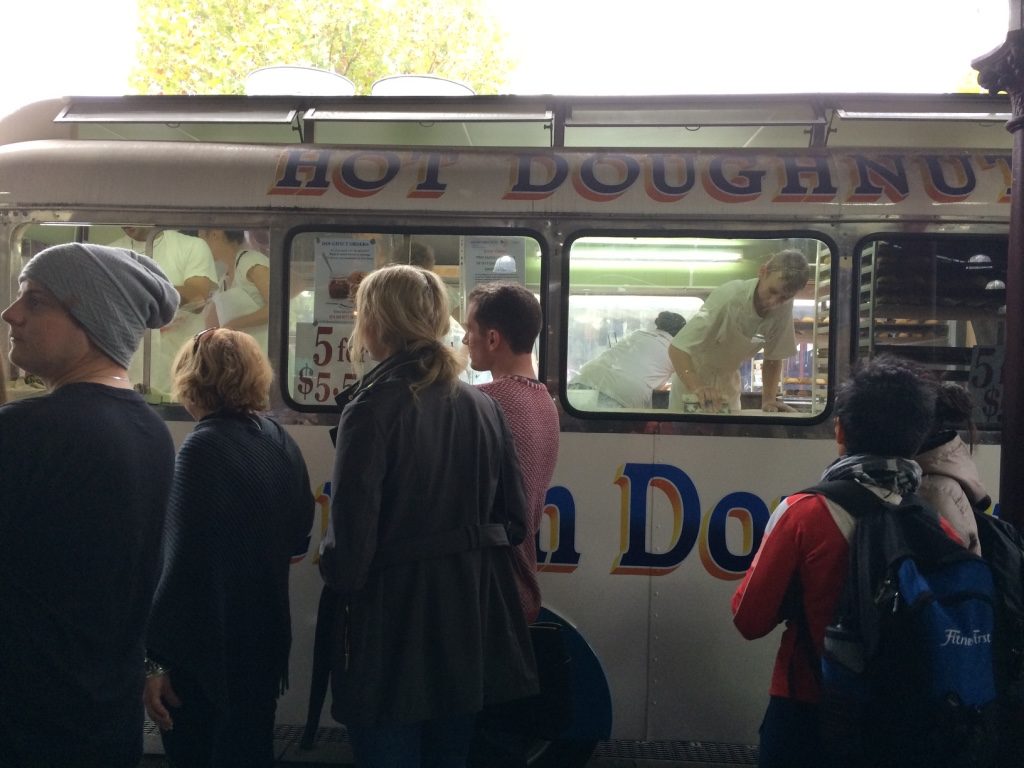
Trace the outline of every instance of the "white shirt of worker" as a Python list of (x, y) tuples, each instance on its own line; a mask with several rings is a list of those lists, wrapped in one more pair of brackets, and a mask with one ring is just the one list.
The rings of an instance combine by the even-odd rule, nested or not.
[[(219, 290), (212, 297), (216, 308), (219, 325), (224, 326), (237, 317), (246, 315), (261, 309), (265, 303), (264, 299), (258, 288), (248, 277), (249, 273), (254, 267), (261, 266), (269, 269), (269, 258), (261, 252), (247, 249), (240, 249), (235, 256), (235, 270), (230, 286), (223, 277), (218, 279)], [(253, 337), (265, 352), (268, 347), (268, 323), (264, 323), (238, 328)]]
[[(218, 278), (213, 257), (208, 245), (201, 239), (170, 230), (164, 230), (156, 235), (151, 256), (161, 268), (174, 286), (181, 286), (190, 277), (207, 277), (214, 285), (218, 284)], [(169, 391), (171, 366), (178, 348), (203, 328), (203, 316), (185, 307), (178, 310), (174, 320), (158, 334), (153, 334), (154, 345), (153, 363), (151, 367), (151, 387), (165, 393)], [(145, 254), (146, 242), (134, 240), (126, 235), (110, 244)], [(130, 372), (133, 382), (142, 380), (140, 376), (142, 353), (141, 347), (132, 362)]]
[[(687, 352), (696, 367), (695, 372), (705, 386), (716, 388), (726, 401), (731, 412), (737, 412), (741, 409), (740, 396), (741, 388), (739, 368), (743, 361), (751, 358), (763, 347), (765, 360), (781, 360), (793, 356), (797, 350), (793, 321), (793, 303), (792, 299), (771, 310), (762, 318), (754, 310), (754, 294), (759, 279), (730, 281), (713, 290), (699, 311), (673, 339), (672, 346)], [(683, 396), (691, 394), (677, 374), (672, 373), (669, 409), (683, 410)]]
[(583, 365), (570, 384), (578, 384), (598, 391), (627, 408), (650, 408), (652, 404), (652, 391), (666, 383), (674, 371), (668, 356), (668, 349), (673, 337), (665, 331), (638, 330), (604, 351), (597, 357)]

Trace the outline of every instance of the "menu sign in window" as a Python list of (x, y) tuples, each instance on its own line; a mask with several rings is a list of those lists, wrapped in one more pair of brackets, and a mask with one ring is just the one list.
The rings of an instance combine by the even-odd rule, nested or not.
[(356, 292), (361, 281), (374, 267), (375, 243), (373, 239), (359, 238), (348, 236), (317, 236), (314, 245), (315, 284), (314, 303), (314, 316), (316, 320), (334, 323), (343, 322), (351, 323), (354, 319)]
[(525, 243), (522, 237), (466, 236), (463, 241), (462, 272), (464, 294), (468, 295), (476, 285), (487, 282), (502, 281), (525, 283)]

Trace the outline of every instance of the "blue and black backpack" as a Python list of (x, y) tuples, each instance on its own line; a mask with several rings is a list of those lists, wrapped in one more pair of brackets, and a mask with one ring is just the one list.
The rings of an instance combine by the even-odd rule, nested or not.
[(856, 521), (849, 543), (849, 570), (833, 622), (827, 627), (822, 665), (822, 740), (829, 755), (828, 765), (855, 768), (943, 768), (983, 768), (1024, 765), (1021, 682), (1024, 653), (1024, 552), (1013, 528), (986, 515), (977, 515), (984, 560), (949, 538), (939, 524), (937, 515), (919, 496), (906, 496), (899, 505), (889, 504), (852, 479), (823, 483), (805, 492), (822, 494), (844, 508)]

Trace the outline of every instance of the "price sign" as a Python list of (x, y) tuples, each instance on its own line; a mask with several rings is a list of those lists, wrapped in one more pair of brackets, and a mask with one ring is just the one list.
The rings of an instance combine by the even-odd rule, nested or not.
[(975, 423), (980, 426), (987, 425), (997, 425), (1002, 419), (1002, 371), (1004, 356), (1004, 347), (984, 347), (978, 346), (973, 349), (968, 385), (973, 399), (974, 410), (972, 416)]
[(315, 288), (314, 297), (314, 316), (317, 320), (328, 323), (350, 323), (354, 321), (355, 298), (359, 283), (374, 267), (375, 240), (348, 236), (317, 236), (314, 245)]
[(341, 390), (355, 382), (358, 378), (351, 360), (350, 340), (352, 325), (320, 322), (296, 324), (296, 347), (294, 376), (292, 384), (293, 397), (297, 402), (312, 405), (334, 405), (334, 399)]

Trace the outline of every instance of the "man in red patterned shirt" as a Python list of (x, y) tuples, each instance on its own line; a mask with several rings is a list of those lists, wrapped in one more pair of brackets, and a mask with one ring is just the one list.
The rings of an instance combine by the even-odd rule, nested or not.
[(493, 380), (479, 387), (498, 402), (512, 431), (529, 509), (526, 535), (515, 551), (515, 574), (521, 603), (528, 622), (535, 621), (540, 610), (541, 598), (536, 576), (536, 534), (557, 458), (559, 434), (558, 414), (548, 390), (536, 377), (532, 352), (541, 327), (541, 309), (537, 298), (521, 284), (508, 282), (491, 282), (479, 285), (469, 294), (464, 343), (469, 349), (472, 368), (477, 371), (490, 371)]

